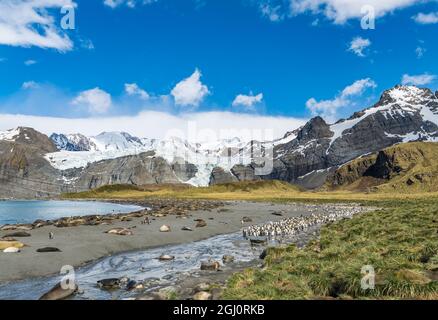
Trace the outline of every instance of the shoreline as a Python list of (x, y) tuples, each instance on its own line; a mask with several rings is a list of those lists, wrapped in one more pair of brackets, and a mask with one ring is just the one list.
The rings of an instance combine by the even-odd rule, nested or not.
[[(93, 225), (83, 225), (59, 228), (52, 225), (44, 226), (28, 231), (32, 237), (16, 238), (27, 245), (17, 254), (0, 253), (0, 284), (38, 277), (58, 274), (62, 266), (69, 265), (77, 268), (115, 254), (163, 247), (163, 255), (166, 246), (193, 242), (207, 239), (216, 236), (240, 231), (242, 227), (241, 221), (243, 217), (250, 217), (252, 221), (247, 225), (264, 223), (268, 221), (276, 221), (290, 217), (310, 214), (315, 211), (325, 210), (324, 207), (335, 207), (340, 205), (317, 205), (283, 204), (237, 201), (221, 202), (221, 206), (214, 202), (215, 209), (199, 209), (178, 215), (178, 204), (184, 205), (179, 201), (171, 201), (172, 205), (164, 204), (165, 210), (173, 211), (166, 215), (156, 214), (164, 208), (149, 210), (148, 215), (151, 219), (151, 224), (141, 224), (142, 217), (132, 218), (128, 221), (113, 220), (109, 224)], [(115, 235), (104, 233), (113, 228), (130, 228), (134, 234), (127, 236)], [(50, 246), (59, 248), (62, 252), (37, 253), (36, 249)], [(200, 228), (195, 227), (197, 219), (203, 219), (208, 225)], [(163, 225), (171, 226), (171, 232), (160, 232), (159, 228)], [(48, 232), (54, 232), (55, 237), (52, 241), (48, 239)], [(12, 231), (0, 231), (0, 238), (6, 235)], [(182, 227), (189, 227), (194, 231), (182, 231)], [(273, 215), (274, 212), (282, 212), (281, 216)], [(135, 200), (128, 203), (137, 204)]]

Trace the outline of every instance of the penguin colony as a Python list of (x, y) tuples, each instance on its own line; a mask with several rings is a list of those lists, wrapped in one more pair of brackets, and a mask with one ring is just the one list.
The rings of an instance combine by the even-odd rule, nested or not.
[(250, 237), (266, 237), (270, 239), (279, 237), (292, 236), (304, 231), (311, 227), (336, 221), (345, 218), (349, 218), (358, 213), (364, 211), (363, 208), (353, 207), (347, 207), (341, 208), (337, 207), (335, 212), (325, 212), (311, 213), (310, 215), (287, 218), (276, 222), (271, 221), (267, 223), (259, 225), (253, 225), (243, 229), (243, 237), (247, 239)]

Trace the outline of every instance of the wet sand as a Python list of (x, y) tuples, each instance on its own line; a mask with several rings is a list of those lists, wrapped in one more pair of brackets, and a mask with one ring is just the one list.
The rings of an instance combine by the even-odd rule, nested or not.
[[(141, 224), (142, 218), (136, 218), (128, 222), (115, 221), (112, 225), (81, 226), (62, 228), (48, 226), (28, 231), (32, 237), (20, 238), (15, 238), (27, 245), (18, 253), (6, 253), (0, 252), (0, 283), (16, 280), (59, 273), (62, 266), (67, 265), (77, 267), (112, 254), (174, 244), (188, 243), (208, 238), (217, 235), (236, 232), (242, 229), (241, 218), (250, 217), (253, 221), (244, 225), (263, 223), (267, 221), (276, 221), (285, 218), (319, 211), (318, 206), (311, 206), (288, 204), (254, 203), (247, 202), (226, 202), (223, 207), (208, 211), (202, 210), (191, 212), (186, 219), (173, 215), (152, 218), (150, 225)], [(124, 236), (107, 234), (104, 232), (117, 227), (132, 228), (134, 235), (130, 236)], [(45, 247), (57, 247), (63, 252), (45, 253), (39, 253), (35, 250)], [(195, 228), (196, 223), (195, 219), (202, 219), (207, 222), (207, 226), (200, 228)], [(171, 226), (171, 232), (160, 232), (159, 228), (163, 225)], [(190, 227), (194, 231), (181, 231), (184, 226)], [(0, 231), (0, 238), (12, 232)], [(49, 232), (54, 232), (54, 239), (50, 240), (48, 236)], [(282, 212), (282, 216), (273, 215), (272, 212)]]

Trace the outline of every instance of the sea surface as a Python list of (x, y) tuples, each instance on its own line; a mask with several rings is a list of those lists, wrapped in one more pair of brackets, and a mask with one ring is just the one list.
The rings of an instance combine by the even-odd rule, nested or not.
[(27, 223), (31, 223), (38, 219), (45, 220), (52, 220), (64, 217), (93, 215), (98, 214), (108, 214), (127, 213), (143, 209), (142, 207), (133, 205), (124, 205), (112, 203), (89, 201), (17, 201), (15, 200), (11, 201), (0, 201), (0, 226), (6, 224)]

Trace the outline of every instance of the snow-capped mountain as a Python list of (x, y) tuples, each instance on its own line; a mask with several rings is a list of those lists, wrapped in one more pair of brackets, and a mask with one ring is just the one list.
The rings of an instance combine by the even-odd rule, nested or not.
[[(419, 140), (438, 141), (438, 93), (412, 86), (397, 86), (384, 92), (378, 103), (334, 124), (328, 124), (320, 117), (313, 118), (304, 126), (285, 134), (283, 138), (270, 142), (245, 141), (238, 138), (204, 143), (189, 142), (177, 137), (163, 140), (136, 137), (124, 132), (105, 132), (93, 137), (87, 137), (81, 134), (53, 134), (50, 139), (30, 128), (19, 128), (0, 133), (0, 173), (0, 180), (5, 181), (3, 193), (16, 189), (17, 181), (23, 181), (20, 188), (25, 193), (48, 191), (52, 192), (81, 191), (107, 184), (125, 183), (138, 184), (161, 183), (186, 183), (198, 186), (234, 181), (262, 179), (277, 179), (299, 184), (309, 188), (319, 187), (331, 172), (340, 166), (354, 159), (399, 143)], [(263, 149), (268, 160), (272, 155), (272, 171), (262, 175), (257, 170), (261, 164), (254, 159), (254, 149)]]

